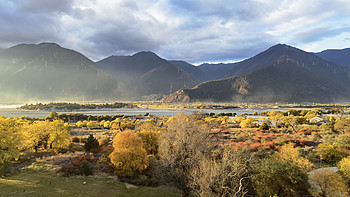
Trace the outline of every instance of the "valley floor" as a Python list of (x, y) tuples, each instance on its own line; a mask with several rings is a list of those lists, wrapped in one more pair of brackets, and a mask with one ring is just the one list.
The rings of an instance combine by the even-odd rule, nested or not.
[(135, 186), (125, 183), (119, 182), (115, 177), (111, 177), (107, 175), (81, 176), (63, 177), (58, 175), (50, 170), (50, 164), (46, 162), (39, 162), (33, 164), (16, 174), (6, 177), (0, 178), (0, 196), (8, 197), (15, 196), (33, 196), (38, 197), (42, 196), (44, 197), (48, 196), (52, 197), (71, 196), (82, 197), (107, 196), (116, 196), (127, 197), (131, 196), (150, 197), (156, 197), (167, 196), (172, 197), (181, 196), (181, 192), (173, 188), (163, 187), (155, 187)]

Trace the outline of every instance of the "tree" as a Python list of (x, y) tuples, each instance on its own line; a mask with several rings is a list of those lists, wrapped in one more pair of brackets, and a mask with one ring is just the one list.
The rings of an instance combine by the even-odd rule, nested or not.
[(338, 164), (338, 168), (341, 174), (342, 174), (346, 181), (349, 186), (350, 186), (350, 157), (346, 157), (348, 158), (343, 158)]
[(298, 148), (294, 148), (292, 144), (286, 144), (281, 147), (278, 152), (277, 152), (273, 155), (274, 159), (278, 160), (283, 163), (287, 163), (298, 166), (306, 172), (311, 170), (313, 166), (313, 164), (307, 159), (301, 156), (301, 155)]
[(226, 147), (219, 155), (215, 155), (209, 158), (203, 158), (199, 163), (191, 172), (191, 185), (200, 196), (243, 196), (249, 191), (247, 189), (250, 176), (249, 174), (248, 163), (250, 160), (250, 154), (240, 150), (235, 150), (230, 147)]
[(268, 119), (271, 120), (271, 121), (273, 125), (273, 126), (277, 128), (279, 125), (284, 116), (283, 112), (279, 111), (271, 111), (270, 110)]
[(343, 152), (341, 152), (339, 145), (336, 143), (331, 144), (329, 143), (320, 143), (316, 149), (316, 152), (317, 156), (329, 163), (334, 162), (340, 161), (345, 155)]
[(131, 176), (137, 171), (141, 172), (147, 168), (148, 164), (148, 160), (146, 151), (143, 147), (141, 138), (137, 134), (130, 130), (126, 130), (118, 133), (115, 137), (113, 141), (113, 145), (114, 149), (110, 156), (111, 162), (115, 165), (118, 175), (123, 176)]
[(264, 130), (265, 130), (265, 131), (270, 129), (271, 122), (269, 120), (265, 119), (260, 126), (259, 129)]
[(97, 139), (91, 134), (90, 134), (84, 146), (84, 150), (87, 152), (95, 152), (95, 153), (99, 151), (100, 149), (99, 143)]
[(306, 119), (302, 117), (291, 115), (285, 117), (283, 117), (282, 120), (283, 125), (287, 128), (291, 128), (293, 132), (297, 132), (298, 128), (298, 126), (306, 122)]
[(4, 118), (0, 116), (0, 170), (2, 165), (6, 162), (10, 161), (19, 157), (19, 149), (21, 133), (21, 123), (15, 118)]
[(159, 154), (161, 159), (161, 162), (165, 169), (161, 177), (163, 180), (172, 184), (183, 191), (183, 196), (188, 196), (192, 189), (190, 185), (191, 176), (190, 175), (192, 170), (199, 165), (200, 161), (203, 159), (203, 155), (208, 155), (211, 150), (213, 149), (212, 136), (209, 132), (208, 126), (202, 121), (196, 118), (196, 116), (188, 116), (183, 113), (180, 113), (173, 117), (168, 123), (168, 127), (162, 134), (160, 138)]
[(65, 123), (61, 120), (55, 120), (51, 123), (50, 128), (51, 126), (50, 136), (48, 140), (48, 141), (50, 148), (52, 148), (56, 150), (67, 148), (69, 142), (70, 136), (70, 131), (69, 127), (65, 125)]
[(274, 159), (268, 158), (254, 164), (252, 166), (253, 171), (251, 181), (252, 179), (253, 186), (258, 195), (265, 197), (277, 195), (278, 196), (284, 196), (289, 197), (293, 196), (298, 197), (308, 193), (310, 186), (308, 182), (308, 177), (306, 173), (297, 166), (289, 163), (283, 163), (280, 161)]
[(334, 125), (334, 129), (337, 131), (341, 132), (343, 134), (347, 134), (350, 130), (350, 119), (349, 117), (347, 118), (341, 118), (337, 119)]
[(323, 168), (310, 172), (310, 180), (311, 186), (310, 193), (314, 196), (320, 197), (333, 196), (347, 196), (347, 187), (344, 181), (340, 175), (332, 169), (330, 168)]
[(38, 152), (38, 148), (42, 146), (46, 149), (48, 145), (48, 141), (50, 137), (50, 133), (51, 129), (50, 130), (51, 125), (49, 120), (45, 120), (47, 121), (36, 121), (31, 124), (29, 124), (25, 125), (24, 131), (23, 135), (25, 140), (23, 143), (23, 146), (29, 148), (34, 148), (35, 152)]
[(98, 125), (97, 121), (90, 121), (86, 124), (87, 128), (91, 129), (92, 128), (98, 128), (99, 124)]
[(58, 113), (53, 111), (51, 112), (50, 112), (48, 116), (47, 117), (47, 118), (52, 119), (54, 119), (58, 117)]
[(241, 128), (254, 128), (258, 126), (258, 123), (257, 122), (254, 118), (248, 117), (246, 119), (242, 120), (240, 124)]
[(143, 146), (147, 152), (148, 155), (152, 154), (153, 155), (157, 155), (158, 153), (159, 142), (159, 138), (160, 132), (159, 132), (157, 127), (156, 127), (155, 123), (149, 122), (144, 122), (138, 129), (140, 130), (138, 134), (142, 140)]

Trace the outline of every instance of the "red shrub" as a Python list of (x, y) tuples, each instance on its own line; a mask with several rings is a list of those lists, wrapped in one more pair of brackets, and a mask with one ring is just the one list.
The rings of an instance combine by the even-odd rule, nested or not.
[(102, 148), (102, 146), (107, 146), (108, 144), (108, 139), (104, 138), (102, 139), (98, 139), (99, 144)]
[(256, 151), (260, 148), (261, 144), (262, 143), (260, 143), (256, 142), (258, 143), (253, 143), (248, 146), (250, 150), (255, 151)]
[(71, 142), (79, 143), (80, 141), (79, 137), (75, 136), (74, 136), (72, 137), (71, 138)]

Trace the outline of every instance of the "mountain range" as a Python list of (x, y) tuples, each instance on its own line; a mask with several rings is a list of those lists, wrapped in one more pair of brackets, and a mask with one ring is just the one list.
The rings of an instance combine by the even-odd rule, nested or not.
[(0, 56), (0, 91), (1, 93), (0, 102), (17, 102), (35, 99), (44, 100), (90, 100), (100, 98), (98, 97), (113, 98), (118, 93), (116, 89), (117, 81), (104, 71), (98, 68), (96, 64), (81, 54), (75, 51), (63, 48), (56, 44), (52, 43), (42, 43), (37, 45), (33, 44), (21, 44), (1, 51)]
[(350, 90), (350, 69), (325, 60), (315, 55), (287, 45), (278, 44), (259, 54), (251, 58), (235, 64), (220, 77), (225, 79), (204, 82), (191, 89), (183, 89), (176, 92), (163, 98), (164, 102), (206, 101), (219, 102), (260, 102), (264, 103), (269, 102), (339, 102), (348, 101)]
[(21, 44), (0, 51), (0, 102), (12, 102), (27, 101), (32, 99), (49, 100), (72, 100), (76, 101), (89, 100), (105, 100), (109, 99), (128, 100), (159, 99), (166, 95), (163, 99), (164, 102), (185, 102), (198, 101), (231, 102), (335, 102), (348, 101), (350, 93), (350, 80), (349, 49), (339, 50), (328, 50), (318, 53), (309, 53), (287, 45), (278, 44), (255, 56), (240, 62), (225, 64), (204, 64), (196, 66), (180, 60), (166, 60), (151, 52), (143, 51), (130, 56), (110, 56), (95, 63), (77, 51), (64, 48), (54, 43), (41, 43), (39, 44)]
[(346, 67), (350, 67), (350, 48), (345, 48), (347, 49), (330, 49), (317, 53), (315, 53), (315, 55), (323, 59), (336, 64)]
[(167, 94), (172, 93), (182, 88), (189, 88), (193, 87), (201, 81), (195, 79), (195, 75), (193, 76), (179, 66), (166, 60), (161, 58), (152, 52), (147, 52), (143, 51), (130, 56), (111, 56), (102, 60), (97, 62), (99, 68), (111, 74), (113, 77), (122, 81), (128, 89), (129, 93), (135, 96), (139, 96), (153, 94)]

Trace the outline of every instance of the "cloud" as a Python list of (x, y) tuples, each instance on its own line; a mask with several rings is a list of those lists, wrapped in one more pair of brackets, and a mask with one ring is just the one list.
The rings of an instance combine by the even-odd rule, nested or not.
[(309, 44), (320, 46), (325, 40), (341, 35), (340, 32), (349, 31), (346, 27), (350, 27), (350, 4), (345, 0), (311, 0), (307, 1), (301, 0), (220, 0), (216, 1), (208, 0), (142, 0), (120, 0), (116, 1), (104, 0), (11, 0), (0, 0), (0, 48), (24, 42), (29, 43), (35, 43), (46, 41), (56, 42), (61, 45), (81, 52), (94, 60), (98, 60), (110, 55), (127, 55), (144, 50), (151, 50), (168, 59), (182, 59), (190, 62), (232, 60), (247, 58), (279, 42), (298, 45)]
[(294, 41), (297, 42), (304, 43), (308, 43), (322, 40), (327, 38), (332, 37), (339, 35), (344, 32), (348, 32), (350, 31), (350, 27), (346, 27), (338, 28), (331, 29), (327, 27), (318, 27), (320, 28), (315, 28), (310, 30), (299, 33), (294, 36)]
[(66, 0), (61, 1), (49, 0), (32, 0), (24, 1), (16, 0), (14, 1), (3, 1), (0, 13), (0, 25), (1, 29), (0, 34), (0, 40), (3, 45), (15, 44), (25, 42), (36, 42), (49, 40), (58, 42), (62, 41), (60, 34), (61, 27), (59, 23), (59, 17), (64, 13), (69, 12), (71, 5), (70, 1)]

